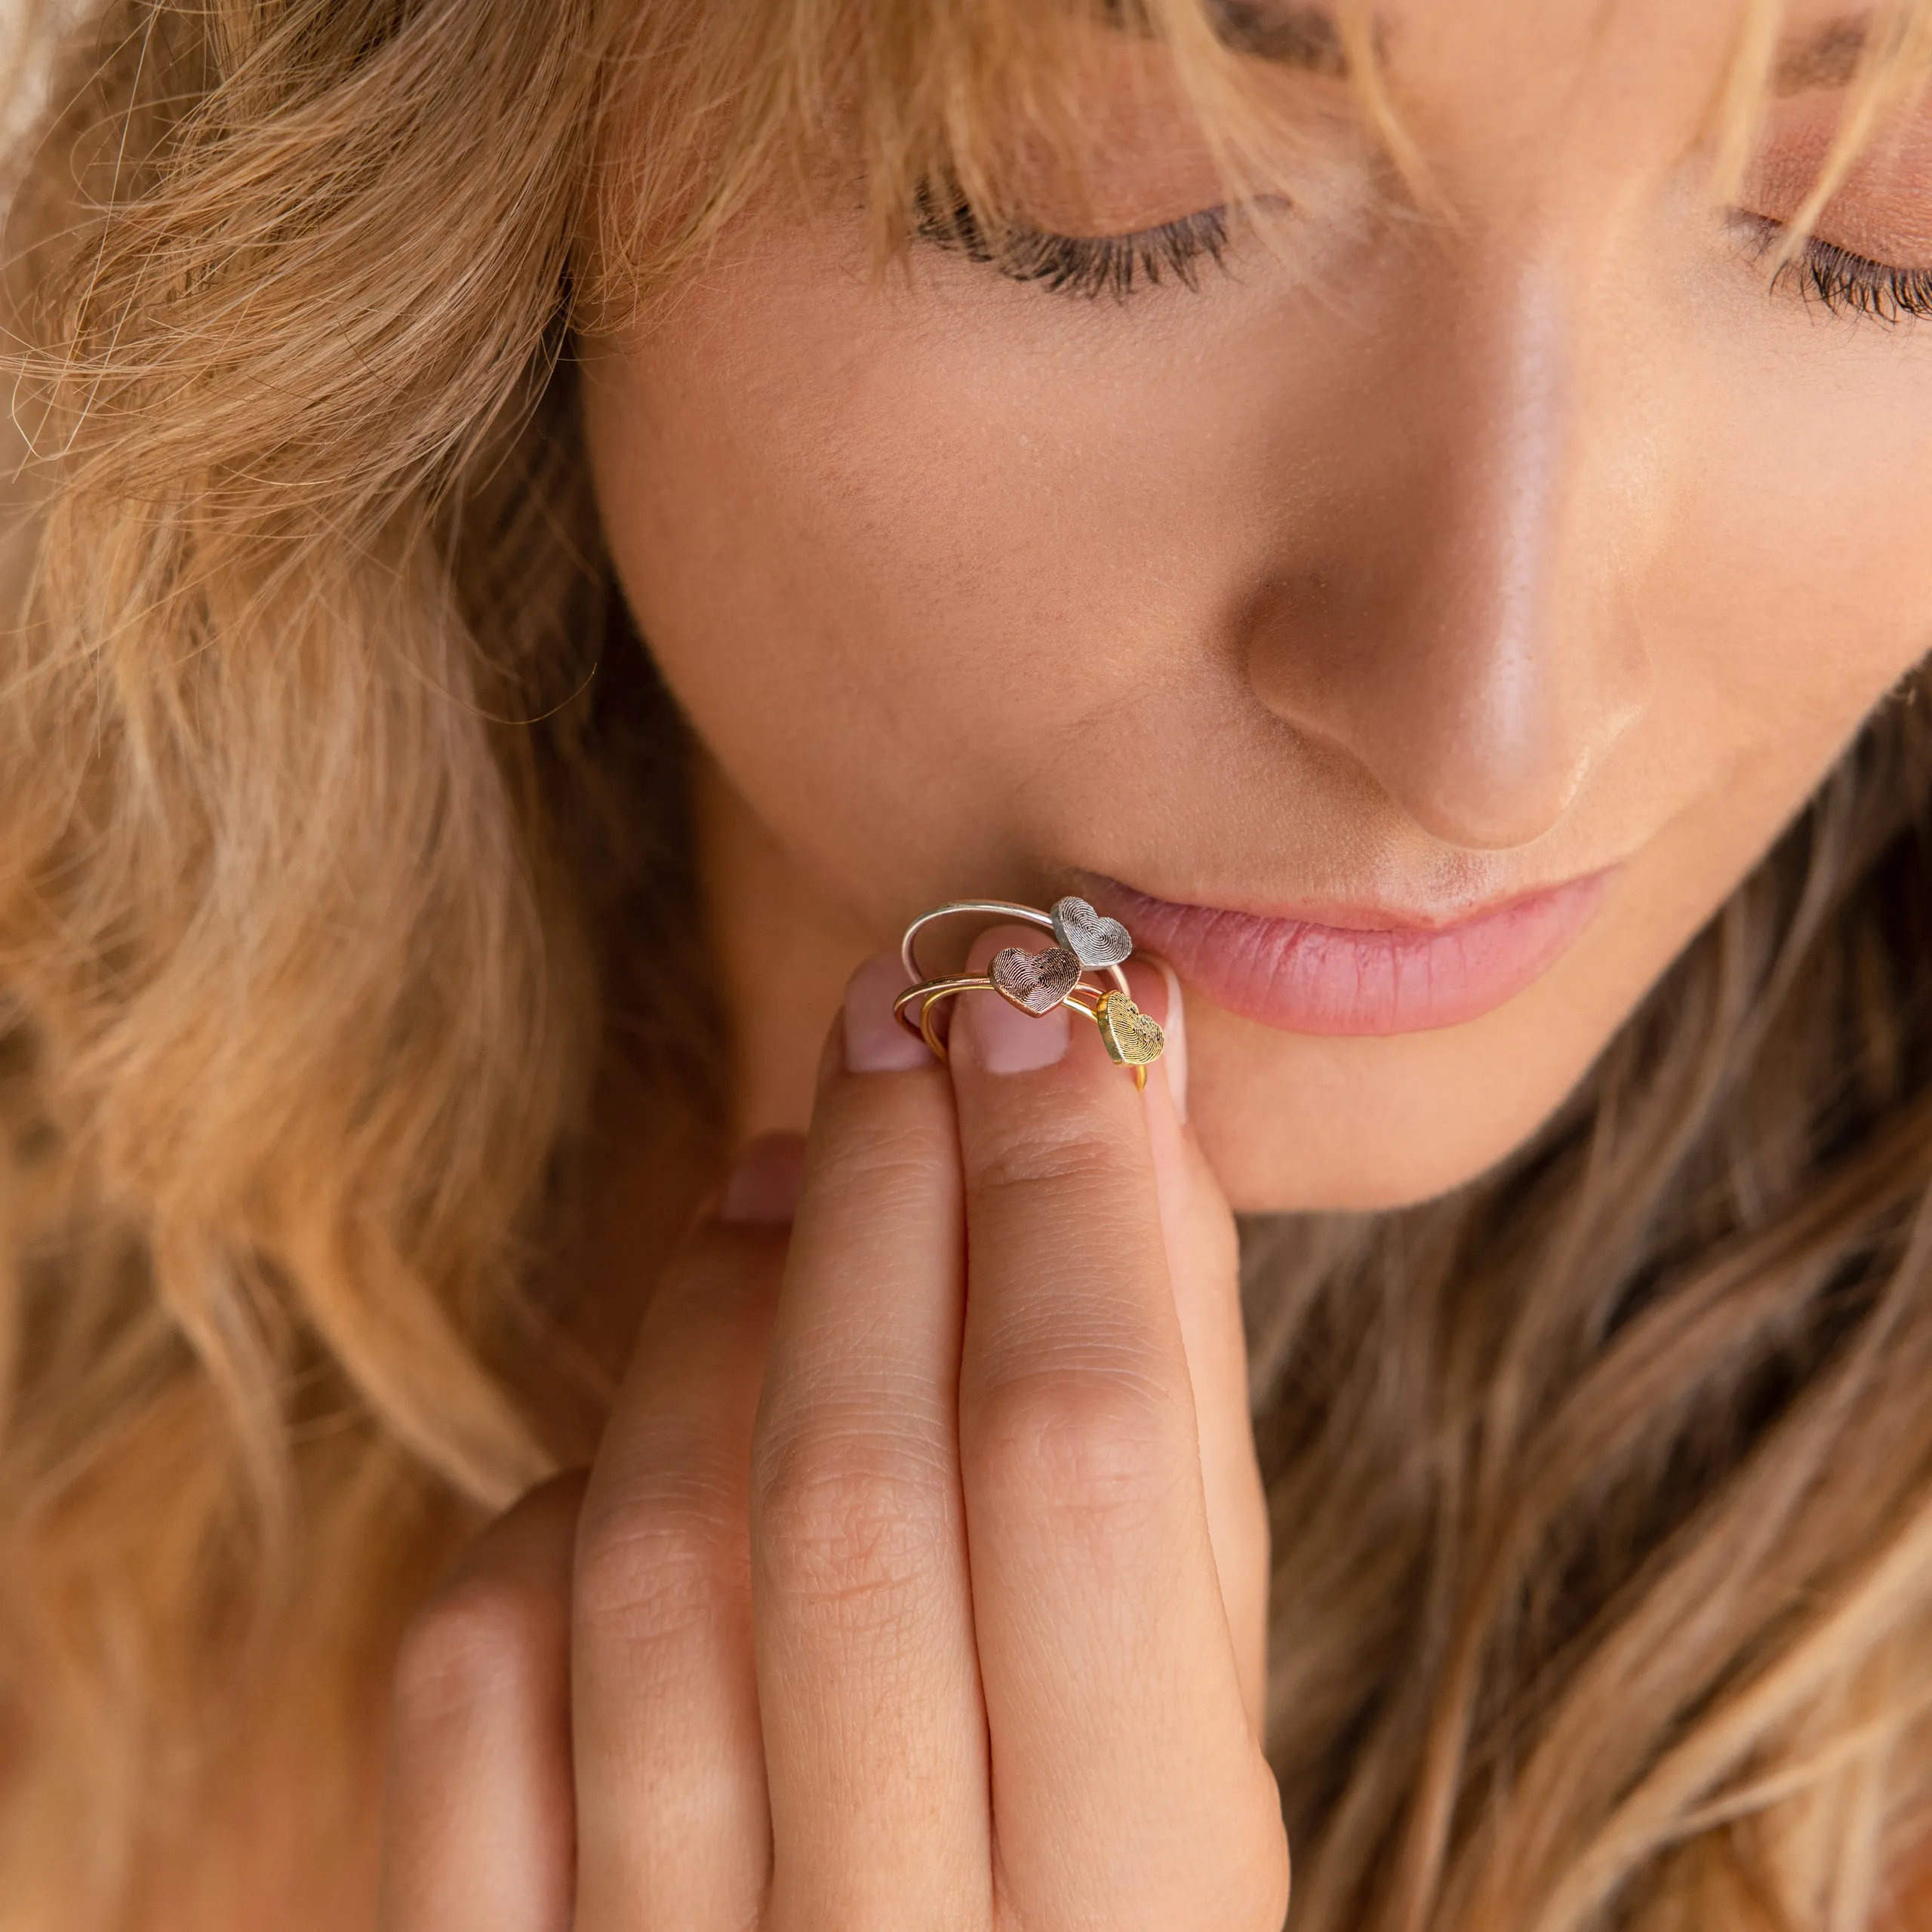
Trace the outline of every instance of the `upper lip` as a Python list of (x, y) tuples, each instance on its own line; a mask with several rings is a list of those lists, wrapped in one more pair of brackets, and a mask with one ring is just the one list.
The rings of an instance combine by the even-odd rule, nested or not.
[(1169, 898), (1099, 874), (1088, 875), (1088, 886), (1097, 900), (1113, 895), (1128, 899), (1162, 899), (1169, 905), (1197, 906), (1201, 910), (1239, 912), (1254, 918), (1345, 932), (1444, 933), (1475, 924), (1539, 897), (1614, 869), (1605, 865), (1561, 878), (1510, 889), (1478, 899), (1429, 907), (1402, 906), (1311, 899), (1287, 904), (1260, 903), (1239, 894), (1224, 899)]

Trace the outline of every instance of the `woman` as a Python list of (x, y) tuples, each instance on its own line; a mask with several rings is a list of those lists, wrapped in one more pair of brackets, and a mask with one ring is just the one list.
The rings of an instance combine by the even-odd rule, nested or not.
[[(1932, 8), (1841, 2), (1116, 0), (113, 0), (24, 30), (47, 106), (19, 149), (10, 210), (22, 598), (0, 715), (0, 984), (6, 988), (4, 1924), (11, 1927), (1268, 1927), (1293, 1924), (1355, 1932), (1911, 1925), (1932, 1839), (1932, 1020), (1924, 1004), (1932, 500)], [(952, 900), (1057, 908), (1059, 940), (1124, 964), (1146, 1088), (1111, 1063), (1090, 1008), (963, 991), (911, 1031), (901, 931)], [(1044, 934), (980, 915), (915, 934), (911, 971), (1049, 977)]]

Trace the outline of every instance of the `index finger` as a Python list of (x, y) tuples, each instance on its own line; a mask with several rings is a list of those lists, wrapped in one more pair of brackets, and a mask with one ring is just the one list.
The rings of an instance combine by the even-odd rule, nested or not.
[(892, 1016), (898, 963), (881, 959), (856, 974), (817, 1094), (811, 1151), (761, 1403), (752, 1483), (758, 1684), (774, 1835), (771, 1918), (786, 1926), (973, 1925), (989, 1919), (983, 1717), (972, 1638), (954, 1413), (964, 1285), (956, 1138), (945, 1075)]
[(1164, 1249), (1143, 1095), (1103, 1051), (1094, 1026), (1065, 1007), (1037, 1018), (986, 994), (961, 999), (951, 1051), (967, 1199), (968, 1277), (958, 1422), (975, 1623), (989, 1727), (1001, 1879), (1027, 1923), (1278, 1927), (1286, 1904), (1286, 1857), (1276, 1792), (1249, 1724), (1211, 1542), (1189, 1372)]

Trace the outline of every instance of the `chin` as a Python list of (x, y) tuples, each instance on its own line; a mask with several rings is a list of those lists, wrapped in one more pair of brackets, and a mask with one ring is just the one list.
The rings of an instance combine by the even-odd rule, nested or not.
[(1499, 1165), (1524, 1142), (1520, 1140), (1492, 1153), (1447, 1149), (1428, 1150), (1432, 1157), (1355, 1164), (1324, 1161), (1311, 1171), (1300, 1151), (1283, 1146), (1272, 1148), (1249, 1141), (1238, 1149), (1229, 1147), (1209, 1118), (1198, 1123), (1203, 1145), (1234, 1211), (1244, 1214), (1383, 1212), (1412, 1207), (1452, 1194)]
[(1233, 1209), (1241, 1213), (1375, 1212), (1407, 1208), (1450, 1194), (1487, 1175), (1533, 1139), (1567, 1097), (1589, 1063), (1567, 1069), (1528, 1051), (1503, 1060), (1455, 1051), (1461, 1027), (1398, 1040), (1315, 1042), (1275, 1034), (1264, 1041), (1251, 1037), (1264, 1030), (1232, 1021), (1229, 1039), (1218, 1026), (1196, 1027), (1191, 1015), (1189, 1120)]

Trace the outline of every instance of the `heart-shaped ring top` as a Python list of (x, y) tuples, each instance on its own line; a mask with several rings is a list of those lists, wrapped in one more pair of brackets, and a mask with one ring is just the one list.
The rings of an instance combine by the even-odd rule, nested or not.
[(1137, 1068), (1158, 1059), (1164, 1049), (1164, 1037), (1161, 1025), (1142, 1011), (1130, 996), (1111, 989), (1102, 995), (1094, 1013), (1103, 1043), (1110, 1057), (1119, 1063)]
[(1031, 1014), (1041, 1016), (1062, 1004), (1081, 978), (1081, 964), (1078, 958), (1070, 951), (1056, 945), (1032, 954), (1017, 946), (1008, 946), (995, 955), (988, 971), (994, 989), (1012, 1004)]
[(1083, 966), (1092, 971), (1117, 965), (1132, 952), (1132, 942), (1125, 927), (1117, 920), (1100, 915), (1088, 900), (1070, 894), (1059, 900), (1051, 908), (1052, 928), (1060, 944), (1075, 955)]

